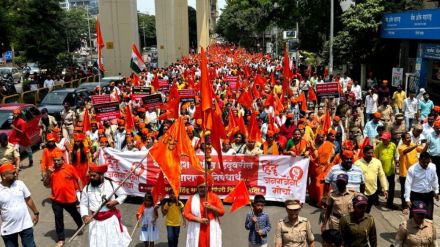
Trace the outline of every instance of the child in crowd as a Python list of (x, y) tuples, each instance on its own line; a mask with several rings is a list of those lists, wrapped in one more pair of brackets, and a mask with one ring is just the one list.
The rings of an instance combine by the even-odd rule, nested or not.
[(256, 195), (253, 202), (252, 206), (253, 208), (252, 212), (248, 212), (245, 223), (245, 227), (249, 232), (248, 240), (249, 242), (249, 247), (267, 247), (267, 238), (268, 234), (271, 229), (271, 226), (268, 214), (263, 211), (265, 203), (265, 197), (261, 195)]
[(158, 205), (154, 205), (152, 194), (148, 193), (145, 196), (143, 204), (140, 207), (136, 215), (138, 220), (140, 219), (141, 230), (140, 233), (140, 240), (144, 242), (146, 247), (154, 247), (154, 241), (159, 240), (159, 227), (155, 224), (158, 217)]
[(182, 215), (182, 211), (184, 207), (184, 205), (175, 195), (172, 189), (168, 190), (169, 196), (168, 200), (163, 203), (161, 209), (163, 215), (166, 219), (165, 220), (167, 231), (168, 247), (178, 247), (178, 242), (181, 223), (185, 228), (186, 222)]

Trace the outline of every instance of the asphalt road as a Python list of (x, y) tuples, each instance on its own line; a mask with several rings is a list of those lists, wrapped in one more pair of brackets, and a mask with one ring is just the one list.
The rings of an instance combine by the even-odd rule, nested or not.
[[(37, 150), (34, 154), (35, 166), (28, 168), (26, 158), (22, 163), (24, 169), (20, 174), (19, 179), (23, 180), (30, 190), (40, 212), (40, 221), (34, 229), (35, 238), (37, 246), (42, 246), (47, 247), (55, 245), (56, 241), (54, 218), (50, 200), (50, 190), (44, 187), (40, 181), (39, 162), (41, 155), (41, 151)], [(223, 233), (223, 246), (228, 247), (247, 246), (247, 232), (244, 227), (245, 214), (250, 210), (249, 207), (243, 208), (231, 214), (229, 213), (229, 206), (226, 206), (227, 213), (221, 219), (221, 225)], [(392, 244), (399, 224), (406, 217), (399, 211), (392, 211), (380, 206), (372, 209), (372, 213), (375, 218), (378, 237), (380, 247), (387, 247)], [(135, 214), (140, 202), (135, 199), (131, 199), (119, 207), (122, 213), (122, 218), (123, 222), (131, 232), (136, 223)], [(265, 207), (265, 211), (269, 214), (272, 225), (272, 229), (269, 234), (269, 246), (274, 246), (274, 235), (277, 221), (285, 217), (286, 213), (281, 204), (271, 203)], [(300, 215), (308, 218), (311, 222), (316, 241), (316, 246), (321, 246), (320, 241), (320, 229), (318, 223), (320, 210), (305, 203)], [(64, 216), (66, 233), (67, 238), (73, 235), (76, 226), (70, 215), (65, 212)], [(163, 218), (159, 216), (160, 234), (160, 241), (156, 242), (156, 246), (163, 247), (167, 246), (166, 235), (166, 230), (163, 222)], [(81, 236), (77, 237), (70, 246), (81, 247), (87, 247), (87, 231)], [(179, 246), (185, 246), (186, 236), (186, 229), (182, 227), (179, 242)], [(134, 236), (131, 246), (135, 246), (139, 247), (144, 246), (142, 242), (138, 240), (139, 236), (138, 231)], [(438, 229), (440, 224), (439, 215), (440, 210), (437, 205), (435, 208), (435, 223)], [(396, 193), (395, 204), (400, 203), (397, 199), (399, 192)], [(3, 246), (3, 241), (0, 245)]]

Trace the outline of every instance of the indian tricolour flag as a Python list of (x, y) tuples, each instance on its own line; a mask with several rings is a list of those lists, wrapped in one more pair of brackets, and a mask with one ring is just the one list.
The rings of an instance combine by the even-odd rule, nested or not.
[(145, 63), (143, 62), (142, 57), (137, 48), (135, 44), (133, 42), (132, 47), (132, 49), (130, 66), (133, 71), (137, 73), (139, 73), (146, 69)]

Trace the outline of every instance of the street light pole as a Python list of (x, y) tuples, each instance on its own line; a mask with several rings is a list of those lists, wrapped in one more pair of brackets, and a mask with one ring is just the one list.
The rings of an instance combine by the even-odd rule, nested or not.
[(142, 26), (143, 32), (143, 48), (147, 47), (146, 46), (146, 42), (145, 31), (145, 23), (144, 21)]
[(91, 36), (91, 29), (90, 25), (89, 10), (88, 5), (86, 5), (87, 16), (88, 30), (89, 47), (90, 61), (92, 64), (92, 53)]
[(329, 50), (329, 75), (332, 75), (333, 73), (333, 48), (334, 30), (334, 0), (330, 0), (331, 3), (330, 8), (330, 31)]

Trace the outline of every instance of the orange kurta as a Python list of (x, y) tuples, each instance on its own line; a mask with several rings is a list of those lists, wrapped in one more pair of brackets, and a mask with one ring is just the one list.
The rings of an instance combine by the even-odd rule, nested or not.
[[(72, 151), (72, 158), (74, 154), (75, 156), (76, 154), (76, 162), (71, 162), (76, 172), (80, 178), (83, 185), (84, 185), (88, 184), (89, 179), (87, 175), (88, 169), (89, 158), (87, 157), (86, 161), (85, 162), (81, 162), (81, 157), (80, 152), (78, 149), (76, 153)], [(85, 149), (84, 151), (88, 157), (88, 151), (85, 147)]]
[[(223, 204), (217, 195), (212, 192), (208, 192), (208, 198), (209, 204), (215, 207), (220, 211), (216, 217), (215, 213), (208, 209), (208, 220), (211, 220), (219, 216), (224, 216), (224, 208)], [(207, 225), (201, 224), (200, 227), (199, 241), (198, 247), (209, 247), (209, 238), (210, 228), (208, 223)], [(194, 221), (197, 217), (191, 213), (191, 206), (193, 195), (188, 200), (185, 205), (183, 214), (186, 219), (190, 221)], [(200, 198), (200, 213), (202, 218), (206, 217), (205, 207), (203, 205), (205, 198)]]
[(293, 146), (289, 151), (293, 151), (294, 152), (296, 156), (298, 156), (305, 155), (303, 154), (307, 151), (308, 143), (305, 139), (301, 139), (300, 142)]
[(324, 141), (324, 142), (314, 153), (314, 157), (312, 157), (309, 171), (310, 183), (308, 187), (309, 196), (310, 200), (318, 205), (320, 205), (322, 198), (324, 194), (324, 185), (322, 182), (325, 178), (328, 172), (332, 166), (331, 160), (334, 155), (334, 144), (328, 141)]

